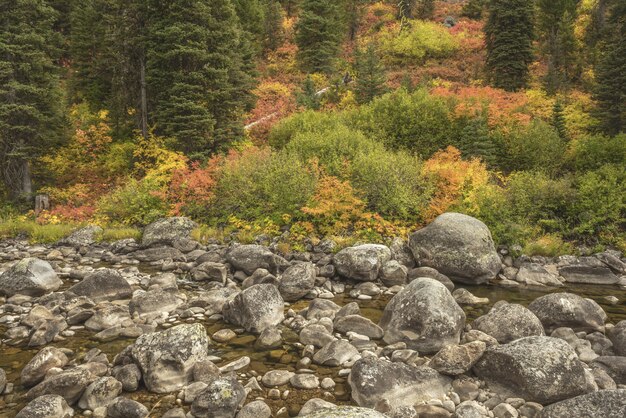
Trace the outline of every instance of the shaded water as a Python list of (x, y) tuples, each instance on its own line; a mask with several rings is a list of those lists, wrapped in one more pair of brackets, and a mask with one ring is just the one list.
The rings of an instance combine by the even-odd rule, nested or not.
[[(460, 286), (466, 288), (476, 296), (489, 298), (489, 304), (464, 307), (469, 322), (486, 313), (494, 303), (500, 300), (527, 305), (536, 298), (548, 293), (566, 291), (590, 298), (599, 303), (609, 316), (609, 322), (616, 323), (626, 318), (626, 290), (611, 286), (575, 285), (560, 289), (536, 290), (525, 288), (506, 288), (488, 285), (480, 286)], [(292, 344), (298, 341), (298, 336), (292, 331), (285, 329), (283, 335), (285, 342), (282, 349), (267, 351), (255, 351), (254, 346), (255, 336), (248, 334), (243, 334), (226, 344), (213, 344), (210, 353), (224, 359), (217, 365), (222, 365), (244, 356), (250, 357), (251, 363), (245, 371), (253, 371), (261, 375), (270, 370), (277, 369), (295, 370), (301, 352)], [(30, 349), (23, 344), (14, 347), (5, 344), (0, 347), (0, 366), (6, 371), (8, 381), (16, 384), (14, 393), (0, 399), (0, 417), (13, 417), (25, 403), (24, 397), (25, 389), (19, 385), (19, 375), (23, 367), (37, 353), (38, 349)], [(80, 330), (76, 335), (60, 342), (51, 343), (55, 346), (69, 348), (75, 352), (75, 358), (79, 359), (92, 348), (97, 348), (106, 353), (110, 361), (128, 345), (133, 343), (133, 339), (121, 339), (103, 343), (91, 339), (92, 333)], [(385, 295), (369, 300), (356, 300), (344, 294), (336, 297), (333, 301), (342, 306), (350, 302), (357, 302), (361, 308), (361, 314), (377, 323), (390, 297)], [(323, 390), (297, 390), (291, 388), (286, 399), (266, 401), (275, 413), (281, 406), (287, 406), (294, 415), (305, 401), (314, 397), (322, 397)], [(123, 395), (138, 400), (153, 410), (150, 416), (158, 417), (168, 409), (174, 406), (175, 396), (167, 396), (150, 394), (143, 389), (134, 393)], [(338, 384), (334, 391), (335, 398), (330, 400), (336, 403), (350, 403), (349, 389), (344, 378), (337, 378), (338, 369), (310, 365), (318, 377), (332, 377)], [(210, 335), (220, 329), (233, 327), (223, 322), (206, 320), (202, 321)], [(301, 301), (289, 307), (297, 311), (308, 306), (308, 301)], [(621, 302), (612, 306), (604, 298), (611, 295), (616, 296)], [(254, 392), (248, 398), (248, 402), (263, 394)], [(4, 329), (0, 328), (0, 335), (4, 333)]]

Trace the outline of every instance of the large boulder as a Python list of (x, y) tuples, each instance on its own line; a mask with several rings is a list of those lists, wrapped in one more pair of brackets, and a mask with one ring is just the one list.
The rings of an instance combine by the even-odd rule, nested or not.
[(595, 257), (579, 257), (572, 260), (568, 259), (559, 266), (559, 274), (564, 278), (566, 282), (571, 283), (601, 284), (610, 285), (615, 284), (619, 282), (619, 277), (613, 273), (611, 269), (604, 263)]
[(157, 288), (145, 292), (137, 293), (132, 299), (129, 305), (130, 314), (139, 314), (139, 315), (156, 312), (162, 312), (169, 313), (175, 310), (184, 303), (183, 301), (176, 296), (176, 294), (159, 288)]
[(338, 252), (334, 257), (334, 264), (339, 274), (347, 278), (360, 281), (372, 281), (376, 280), (383, 265), (387, 262), (391, 260), (391, 251), (387, 246), (376, 244), (366, 244), (357, 246), (346, 248)]
[(70, 418), (74, 416), (74, 412), (63, 397), (58, 395), (43, 395), (31, 401), (21, 410), (17, 414), (14, 418)]
[(460, 340), (460, 335), (465, 323), (465, 314), (446, 287), (438, 281), (428, 278), (419, 278), (410, 283), (390, 300), (385, 309), (379, 324), (384, 331), (384, 341), (389, 344), (400, 342), (405, 342), (408, 348), (414, 349), (421, 353), (428, 354), (435, 353), (447, 344), (458, 344)]
[(400, 362), (391, 362), (374, 357), (366, 357), (359, 360), (353, 365), (348, 381), (351, 388), (352, 397), (359, 406), (373, 408), (386, 399), (393, 407), (410, 406), (433, 399), (442, 399), (451, 389), (451, 379), (441, 375), (430, 367), (416, 367)]
[(385, 418), (385, 415), (373, 409), (350, 406), (336, 406), (338, 407), (320, 409), (304, 415), (299, 415), (300, 418)]
[(543, 266), (537, 263), (523, 263), (520, 267), (515, 277), (515, 280), (520, 283), (526, 284), (532, 286), (544, 286), (559, 287), (563, 285), (555, 274), (551, 273)]
[(149, 391), (159, 393), (166, 393), (179, 390), (192, 381), (194, 364), (207, 358), (208, 352), (209, 338), (203, 325), (199, 324), (184, 324), (173, 327), (168, 330), (141, 335), (132, 346), (130, 350), (131, 357), (141, 370), (144, 383)]
[(488, 349), (474, 367), (474, 372), (481, 378), (487, 381), (490, 387), (498, 393), (503, 394), (508, 397), (520, 397), (526, 400), (546, 404), (577, 396), (587, 392), (587, 383), (584, 366), (573, 349), (566, 341), (556, 338), (541, 336), (533, 336), (516, 340), (510, 343)]
[(480, 284), (496, 277), (501, 268), (501, 261), (496, 251), (490, 231), (484, 223), (472, 217), (456, 213), (444, 213), (436, 218), (433, 222), (410, 236), (409, 245), (419, 265), (431, 267), (455, 281), (470, 284)]
[(228, 251), (226, 257), (227, 261), (237, 270), (243, 271), (249, 275), (253, 274), (259, 268), (265, 269), (274, 274), (278, 274), (281, 269), (289, 263), (286, 260), (279, 256), (273, 253), (266, 247), (259, 245), (236, 245)]
[(88, 370), (83, 368), (75, 368), (59, 372), (59, 373), (50, 376), (29, 390), (26, 395), (27, 399), (32, 400), (44, 395), (58, 395), (64, 398), (70, 406), (80, 399), (84, 391), (91, 382), (95, 380), (95, 376)]
[(105, 407), (115, 399), (122, 391), (123, 384), (114, 378), (109, 376), (110, 377), (102, 377), (96, 380), (87, 387), (78, 403), (79, 408), (93, 410), (100, 407)]
[(292, 302), (299, 300), (307, 294), (315, 287), (316, 269), (312, 263), (296, 263), (285, 270), (281, 276), (278, 288), (281, 295), (285, 301)]
[(486, 314), (476, 319), (473, 324), (473, 328), (483, 332), (495, 338), (499, 343), (504, 344), (520, 338), (531, 336), (540, 336), (545, 335), (544, 329), (541, 322), (530, 310), (519, 304), (510, 304), (503, 301), (498, 303)]
[(552, 404), (544, 408), (540, 414), (540, 418), (592, 418), (596, 417), (609, 418), (621, 418), (626, 417), (626, 389), (619, 389), (615, 390), (602, 390), (582, 395), (576, 397)]
[(103, 230), (101, 227), (93, 225), (88, 225), (73, 232), (68, 236), (62, 239), (57, 243), (60, 245), (75, 247), (84, 247), (92, 245), (96, 242), (97, 236), (103, 232)]
[(555, 329), (561, 327), (567, 327), (571, 328), (575, 331), (586, 331), (584, 332), (604, 331), (604, 326), (607, 316), (603, 309), (594, 301), (571, 293), (552, 293), (538, 298), (529, 304), (528, 308), (537, 316), (542, 323), (547, 333), (551, 332)]
[(189, 219), (184, 217), (171, 217), (157, 220), (144, 228), (141, 244), (144, 246), (167, 245), (172, 246), (177, 241), (183, 239), (188, 239), (193, 229), (196, 228), (197, 224)]
[(218, 378), (210, 382), (206, 388), (196, 396), (191, 406), (191, 412), (195, 418), (234, 418), (238, 407), (246, 399), (246, 393), (244, 387), (236, 380), (235, 376), (227, 376)]
[(626, 356), (626, 319), (618, 323), (608, 332), (608, 336), (612, 343), (615, 353), (620, 356)]
[(224, 319), (228, 322), (246, 329), (247, 331), (259, 334), (265, 329), (269, 327), (273, 327), (281, 323), (284, 318), (284, 302), (277, 288), (271, 284), (259, 284), (250, 287), (244, 290), (223, 306), (223, 313)]
[(603, 370), (618, 384), (626, 385), (626, 357), (618, 356), (601, 356), (596, 358), (595, 358), (591, 364), (591, 367), (595, 369), (598, 368)]
[(82, 281), (69, 288), (68, 291), (80, 296), (85, 296), (96, 302), (107, 300), (110, 301), (124, 299), (129, 299), (132, 295), (132, 289), (128, 282), (123, 278), (117, 270), (107, 268), (100, 269), (88, 274)]
[(35, 297), (44, 295), (57, 290), (62, 284), (56, 273), (48, 262), (35, 258), (24, 258), (8, 270), (0, 275), (0, 294), (10, 297), (16, 294), (20, 294)]
[(53, 368), (61, 368), (68, 364), (69, 360), (65, 354), (59, 349), (55, 347), (45, 347), (34, 356), (22, 370), (20, 377), (20, 383), (25, 387), (31, 387), (42, 381), (49, 370)]

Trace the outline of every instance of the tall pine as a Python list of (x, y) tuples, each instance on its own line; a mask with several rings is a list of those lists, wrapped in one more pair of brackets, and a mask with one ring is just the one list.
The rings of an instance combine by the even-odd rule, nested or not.
[(533, 2), (526, 0), (491, 0), (488, 6), (489, 16), (485, 28), (487, 54), (486, 65), (488, 76), (494, 86), (510, 91), (515, 91), (525, 86), (528, 76), (528, 67), (533, 58), (532, 44), (533, 36)]
[(386, 81), (385, 70), (378, 56), (374, 45), (370, 43), (364, 52), (356, 48), (355, 55), (356, 85), (355, 87), (356, 99), (361, 104), (369, 102), (386, 91), (385, 83)]
[(296, 27), (296, 43), (298, 47), (297, 59), (302, 69), (309, 73), (332, 73), (342, 37), (341, 11), (336, 0), (302, 0), (300, 17)]
[(156, 127), (156, 133), (172, 139), (172, 147), (194, 158), (202, 158), (224, 149), (243, 134), (242, 115), (251, 102), (252, 70), (251, 48), (241, 30), (234, 6), (230, 0), (189, 0), (170, 2), (151, 0), (148, 30), (147, 63), (147, 86), (152, 122)]
[(0, 2), (0, 168), (4, 184), (14, 198), (29, 197), (33, 191), (31, 175), (31, 165), (41, 156), (47, 153), (62, 140), (63, 128), (62, 98), (59, 79), (59, 69), (55, 63), (59, 55), (59, 36), (53, 29), (57, 16), (56, 12), (43, 0), (15, 0)]
[(604, 41), (600, 45), (599, 61), (596, 70), (596, 79), (595, 98), (598, 104), (597, 115), (601, 122), (601, 130), (610, 135), (615, 135), (626, 130), (626, 1), (616, 1), (612, 8), (606, 25)]

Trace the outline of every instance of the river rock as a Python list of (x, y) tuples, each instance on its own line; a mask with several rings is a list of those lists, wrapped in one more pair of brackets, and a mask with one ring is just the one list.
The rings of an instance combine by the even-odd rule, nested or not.
[(626, 319), (616, 324), (607, 334), (613, 345), (613, 348), (616, 354), (622, 356), (626, 356)]
[(583, 331), (588, 332), (599, 331), (604, 332), (604, 323), (607, 318), (606, 314), (600, 306), (594, 301), (590, 299), (583, 298), (577, 295), (569, 293), (552, 293), (538, 298), (531, 302), (528, 307), (539, 319), (548, 333), (559, 327), (567, 327), (571, 328), (575, 331)]
[(281, 323), (284, 318), (284, 302), (278, 290), (274, 285), (268, 284), (259, 284), (250, 287), (244, 290), (223, 306), (223, 311), (224, 319), (230, 323), (244, 328), (249, 332), (258, 334), (266, 328), (275, 326)]
[(261, 382), (265, 386), (270, 388), (279, 386), (286, 385), (289, 381), (296, 373), (286, 370), (270, 370), (263, 375)]
[(334, 264), (339, 274), (347, 278), (360, 281), (372, 281), (376, 280), (383, 265), (391, 259), (391, 252), (389, 248), (383, 245), (375, 244), (366, 244), (357, 246), (345, 248), (337, 253), (334, 257)]
[(389, 247), (392, 255), (392, 259), (398, 262), (402, 265), (409, 269), (415, 267), (415, 260), (413, 256), (412, 252), (407, 243), (401, 238), (395, 237), (392, 241)]
[(70, 418), (74, 416), (74, 410), (70, 407), (62, 396), (56, 395), (43, 395), (31, 401), (21, 410), (17, 414), (14, 418)]
[(372, 409), (350, 406), (336, 406), (338, 407), (321, 409), (305, 415), (299, 415), (300, 418), (372, 418), (387, 418), (384, 414)]
[(210, 316), (217, 313), (221, 313), (225, 304), (236, 297), (240, 293), (237, 289), (229, 287), (223, 287), (225, 288), (220, 288), (209, 291), (201, 291), (189, 300), (188, 305), (191, 307), (199, 307), (205, 309), (205, 315)]
[(282, 347), (282, 335), (279, 329), (274, 327), (270, 327), (263, 330), (258, 337), (255, 342), (255, 348), (258, 350), (267, 350)]
[(541, 265), (537, 263), (523, 263), (517, 272), (515, 279), (517, 282), (533, 286), (547, 286), (558, 287), (563, 286), (556, 275), (549, 272)]
[(129, 299), (132, 295), (132, 288), (124, 278), (120, 274), (117, 270), (107, 268), (101, 269), (89, 274), (80, 282), (69, 288), (68, 291), (77, 295), (87, 297), (96, 302), (117, 300), (124, 299)]
[(267, 270), (273, 274), (278, 274), (279, 270), (289, 263), (281, 257), (273, 253), (266, 247), (259, 245), (236, 245), (230, 249), (226, 256), (227, 261), (237, 270), (241, 270), (250, 275), (254, 273), (257, 269), (262, 268)]
[(81, 368), (74, 368), (50, 376), (40, 383), (35, 386), (27, 392), (26, 397), (30, 400), (37, 398), (43, 395), (58, 395), (63, 397), (69, 405), (73, 405), (77, 401), (78, 401), (86, 388), (95, 378), (88, 370)]
[(192, 277), (196, 281), (209, 281), (216, 282), (220, 283), (224, 285), (226, 282), (228, 273), (227, 268), (224, 264), (220, 263), (213, 262), (207, 261), (193, 268), (191, 272)]
[(163, 331), (146, 334), (139, 337), (133, 345), (130, 351), (132, 357), (141, 370), (144, 383), (149, 391), (159, 393), (166, 393), (179, 390), (192, 381), (194, 363), (206, 359), (208, 351), (209, 338), (203, 325), (199, 324), (182, 324)]
[(193, 229), (197, 227), (197, 224), (189, 219), (184, 217), (171, 217), (169, 218), (160, 219), (145, 227), (143, 232), (141, 244), (146, 247), (158, 245), (165, 245), (172, 246), (177, 241), (183, 239), (188, 239)]
[(395, 407), (410, 406), (433, 399), (442, 399), (451, 388), (451, 379), (441, 375), (430, 367), (416, 367), (400, 362), (391, 362), (373, 357), (366, 357), (357, 361), (353, 366), (348, 381), (351, 388), (352, 397), (359, 406), (374, 408), (382, 401), (386, 400)]
[(159, 288), (135, 294), (132, 299), (129, 305), (130, 313), (140, 315), (155, 312), (163, 312), (168, 313), (172, 312), (182, 305), (183, 301), (177, 297), (174, 293)]
[(18, 294), (36, 297), (58, 290), (62, 283), (50, 264), (46, 261), (35, 258), (24, 258), (8, 270), (0, 275), (0, 294), (9, 297)]
[(382, 282), (385, 286), (390, 287), (397, 285), (404, 285), (407, 280), (408, 271), (407, 267), (396, 260), (390, 260), (383, 265), (380, 271), (380, 278)]
[(311, 263), (306, 262), (304, 263), (296, 263), (286, 269), (280, 278), (278, 289), (282, 297), (285, 301), (292, 302), (296, 301), (302, 298), (312, 290), (315, 286), (316, 270), (315, 266)]
[(484, 223), (472, 217), (457, 213), (444, 213), (436, 218), (433, 222), (410, 236), (409, 245), (419, 265), (431, 267), (444, 274), (454, 281), (470, 284), (480, 284), (495, 278), (501, 268), (501, 262), (494, 245), (490, 231)]
[(442, 274), (435, 269), (430, 267), (418, 267), (413, 269), (408, 272), (408, 281), (410, 282), (416, 279), (421, 277), (430, 278), (436, 280), (440, 282), (451, 292), (454, 290), (455, 286), (453, 282), (446, 276)]
[(245, 400), (246, 393), (242, 385), (238, 382), (234, 376), (223, 377), (213, 380), (204, 391), (197, 395), (192, 404), (191, 412), (195, 418), (234, 418), (239, 405)]
[(20, 383), (25, 387), (31, 387), (42, 381), (48, 371), (53, 368), (62, 368), (68, 364), (69, 360), (65, 354), (59, 349), (55, 347), (45, 347), (38, 352), (26, 365), (22, 370), (20, 377)]
[(595, 257), (579, 257), (571, 262), (559, 266), (559, 274), (569, 283), (580, 283), (604, 285), (610, 285), (618, 283), (619, 277), (615, 275), (607, 265)]
[(501, 301), (494, 305), (488, 313), (476, 319), (471, 327), (495, 338), (500, 344), (504, 344), (520, 338), (531, 336), (541, 336), (545, 335), (543, 326), (540, 320), (530, 310), (519, 304), (511, 304)]
[(141, 250), (135, 251), (132, 255), (134, 258), (142, 262), (148, 263), (155, 262), (162, 262), (166, 260), (183, 262), (187, 260), (185, 256), (180, 250), (172, 247), (154, 247), (152, 248), (148, 248)]
[(344, 334), (346, 334), (351, 331), (375, 339), (379, 339), (383, 338), (384, 333), (381, 327), (380, 327), (368, 319), (359, 315), (348, 315), (337, 319), (334, 323), (335, 330)]
[(466, 289), (462, 288), (458, 288), (452, 292), (452, 295), (459, 305), (470, 305), (485, 304), (489, 303), (489, 298), (481, 298), (474, 295)]
[(305, 345), (312, 345), (316, 347), (316, 348), (320, 348), (331, 342), (337, 339), (330, 333), (326, 327), (321, 324), (311, 324), (306, 326), (300, 331), (299, 338), (300, 342)]
[(239, 418), (271, 418), (272, 416), (271, 408), (262, 400), (255, 400), (245, 405), (239, 412), (236, 417)]
[(76, 248), (89, 246), (95, 244), (98, 236), (104, 231), (101, 227), (94, 225), (88, 225), (73, 232), (68, 236), (59, 240), (58, 245), (75, 247)]
[(602, 356), (595, 358), (591, 364), (591, 368), (599, 368), (603, 370), (618, 384), (626, 385), (626, 357), (618, 356)]
[(544, 404), (558, 401), (585, 393), (587, 389), (584, 365), (578, 358), (575, 352), (568, 343), (561, 339), (543, 336), (533, 336), (519, 339), (509, 343), (488, 349), (474, 367), (474, 371), (478, 377), (487, 381), (491, 389), (500, 394), (504, 394), (509, 397), (520, 397), (528, 401), (532, 401)]
[(485, 406), (473, 400), (468, 400), (463, 402), (458, 405), (455, 411), (455, 418), (489, 418), (489, 412)]
[(344, 340), (336, 340), (330, 342), (320, 349), (313, 357), (313, 362), (320, 365), (324, 365), (334, 367), (339, 366), (355, 358), (359, 354), (357, 349), (350, 343)]
[(410, 348), (422, 353), (429, 354), (435, 353), (447, 344), (458, 344), (460, 340), (460, 335), (465, 323), (465, 314), (444, 285), (434, 279), (426, 278), (419, 278), (410, 283), (390, 300), (385, 309), (379, 324), (384, 331), (384, 341), (388, 344), (403, 342)]
[(316, 298), (311, 301), (305, 313), (300, 314), (305, 315), (308, 320), (321, 319), (319, 318), (327, 317), (331, 319), (334, 319), (337, 312), (340, 311), (341, 307), (331, 300), (326, 299)]
[(139, 386), (141, 379), (141, 372), (138, 366), (134, 363), (130, 363), (113, 369), (112, 375), (119, 381), (121, 382), (123, 390), (127, 392), (133, 392), (137, 390)]
[(626, 389), (620, 389), (616, 390), (602, 390), (582, 395), (576, 397), (552, 404), (544, 408), (539, 416), (541, 418), (593, 418), (597, 417), (610, 418), (622, 418), (626, 416)]
[(119, 395), (122, 391), (122, 383), (112, 377), (101, 377), (92, 383), (87, 387), (78, 403), (79, 408), (93, 410), (99, 407), (105, 407)]
[(128, 306), (124, 306), (109, 304), (108, 305), (104, 305), (99, 309), (85, 322), (85, 326), (88, 330), (98, 332), (121, 324), (127, 321), (131, 321), (130, 314)]
[(482, 356), (486, 349), (486, 344), (481, 341), (476, 341), (461, 345), (448, 345), (443, 348), (429, 361), (428, 366), (443, 374), (453, 376), (463, 374), (470, 370), (474, 365)]
[(145, 406), (138, 402), (133, 400), (122, 397), (118, 397), (109, 404), (106, 411), (106, 418), (146, 418), (149, 414), (149, 410)]

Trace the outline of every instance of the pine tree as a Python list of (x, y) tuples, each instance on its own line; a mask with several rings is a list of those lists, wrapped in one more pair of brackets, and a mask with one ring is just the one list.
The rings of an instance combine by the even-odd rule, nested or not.
[(319, 110), (321, 105), (320, 95), (317, 93), (314, 82), (310, 76), (307, 76), (303, 83), (300, 91), (297, 95), (297, 104), (307, 109), (314, 110)]
[(147, 66), (147, 87), (152, 121), (156, 126), (156, 133), (172, 139), (172, 147), (194, 158), (202, 158), (224, 149), (243, 134), (242, 115), (251, 102), (250, 90), (253, 83), (251, 72), (253, 54), (246, 38), (242, 33), (233, 5), (230, 0), (190, 0), (175, 2), (152, 1), (148, 27)]
[(478, 20), (482, 19), (483, 11), (485, 7), (486, 0), (470, 0), (462, 7), (462, 15), (471, 19)]
[(265, 31), (264, 23), (265, 17), (265, 8), (261, 1), (262, 0), (232, 0), (238, 17), (241, 24), (242, 29), (251, 34), (251, 39), (253, 39), (255, 44), (261, 44)]
[(434, 10), (434, 0), (417, 0), (416, 12), (416, 16), (421, 19), (428, 19), (432, 18)]
[(44, 0), (14, 0), (1, 2), (0, 7), (0, 168), (4, 185), (11, 193), (13, 198), (28, 197), (32, 194), (31, 166), (40, 156), (48, 152), (62, 141), (64, 120), (61, 106), (63, 102), (60, 88), (59, 69), (55, 64), (59, 54), (59, 37), (53, 28), (58, 15)]
[(552, 117), (552, 125), (555, 129), (561, 139), (567, 139), (567, 132), (565, 123), (564, 110), (560, 100), (557, 100), (553, 106)]
[(492, 167), (496, 165), (497, 161), (497, 147), (489, 132), (487, 120), (487, 111), (483, 110), (481, 114), (471, 117), (462, 118), (457, 122), (461, 125), (457, 140), (458, 146), (465, 158), (477, 157)]
[(489, 17), (485, 26), (486, 46), (487, 50), (486, 69), (489, 77), (494, 86), (511, 91), (515, 91), (525, 86), (528, 75), (528, 67), (533, 58), (532, 46), (533, 32), (533, 7), (532, 2), (525, 0), (491, 0), (488, 7)]
[(277, 49), (283, 41), (283, 30), (282, 26), (283, 18), (283, 12), (282, 7), (278, 1), (279, 0), (267, 0), (266, 2), (264, 14), (264, 24), (263, 47), (266, 50), (272, 51)]
[(384, 93), (386, 90), (385, 84), (386, 80), (384, 68), (376, 52), (374, 45), (370, 43), (364, 52), (356, 48), (355, 55), (356, 85), (355, 90), (357, 102), (361, 104), (370, 102), (374, 98)]
[(302, 69), (310, 73), (331, 73), (334, 68), (334, 62), (338, 53), (342, 36), (341, 14), (336, 0), (302, 0), (300, 17), (296, 27), (296, 41), (298, 48), (297, 58)]
[(601, 122), (601, 130), (610, 135), (615, 135), (626, 130), (626, 1), (616, 1), (612, 8), (607, 23), (604, 40), (601, 44), (599, 60), (596, 70), (596, 79), (595, 98), (598, 103), (597, 115)]

